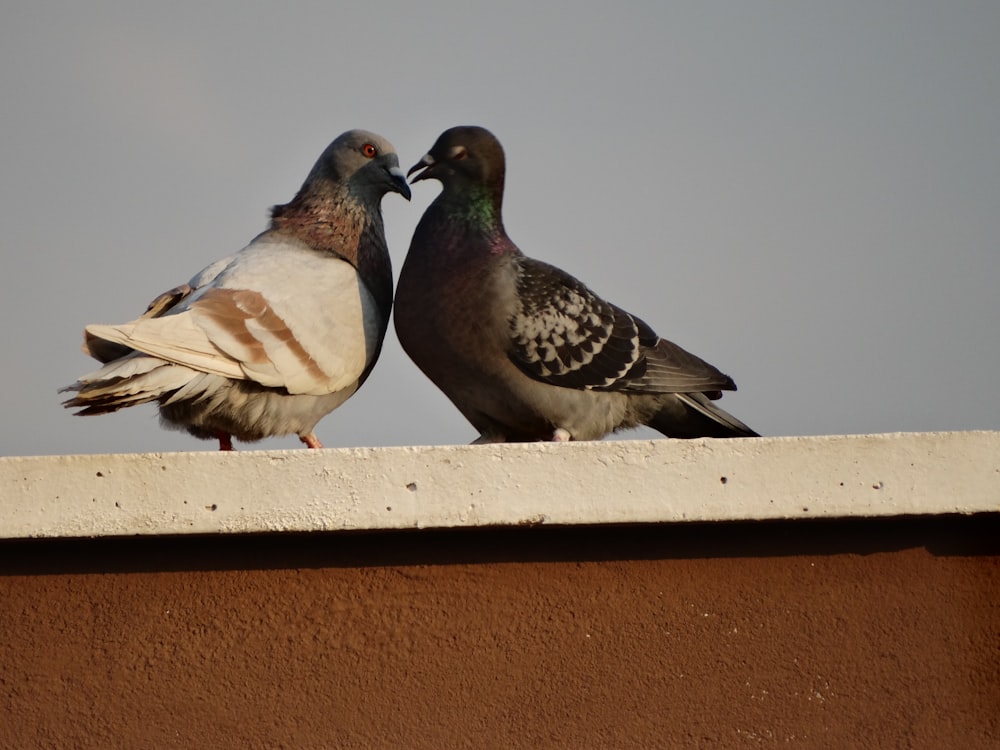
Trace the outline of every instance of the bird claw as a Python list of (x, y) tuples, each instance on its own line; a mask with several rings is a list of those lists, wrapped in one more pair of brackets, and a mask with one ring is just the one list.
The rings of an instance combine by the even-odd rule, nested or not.
[(321, 449), (324, 447), (320, 441), (313, 432), (307, 433), (309, 434), (299, 436), (300, 440), (310, 449)]
[(566, 429), (562, 428), (557, 428), (553, 433), (551, 439), (552, 442), (569, 442), (571, 439), (571, 435)]

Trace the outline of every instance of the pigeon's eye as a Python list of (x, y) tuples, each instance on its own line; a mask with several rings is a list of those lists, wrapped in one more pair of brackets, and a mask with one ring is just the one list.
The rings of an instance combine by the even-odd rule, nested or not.
[(462, 160), (468, 157), (468, 153), (466, 147), (462, 146), (455, 146), (450, 150), (449, 155), (451, 159), (456, 160)]
[(374, 158), (378, 153), (377, 149), (373, 144), (369, 143), (365, 143), (360, 150), (363, 155), (368, 158)]

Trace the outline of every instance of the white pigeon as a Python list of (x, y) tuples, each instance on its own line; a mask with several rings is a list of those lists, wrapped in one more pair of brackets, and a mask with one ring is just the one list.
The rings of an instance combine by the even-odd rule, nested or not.
[(158, 401), (162, 424), (168, 428), (185, 429), (198, 438), (219, 440), (221, 450), (232, 450), (232, 438), (252, 442), (267, 437), (296, 433), (309, 448), (323, 447), (313, 432), (317, 422), (348, 399), (366, 379), (379, 355), (392, 306), (392, 274), (380, 206), (383, 195), (394, 191), (409, 200), (410, 192), (393, 146), (382, 137), (362, 129), (344, 132), (325, 149), (291, 203), (273, 207), (270, 227), (239, 252), (209, 265), (189, 282), (157, 297), (142, 317), (124, 325), (89, 325), (85, 332), (84, 352), (107, 364), (62, 390), (77, 393), (63, 404), (80, 415), (103, 414), (137, 404)]

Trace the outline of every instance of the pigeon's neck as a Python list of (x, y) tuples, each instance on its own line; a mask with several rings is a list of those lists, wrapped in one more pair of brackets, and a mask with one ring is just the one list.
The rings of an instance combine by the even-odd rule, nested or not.
[(446, 221), (452, 225), (462, 227), (464, 231), (480, 235), (487, 239), (497, 239), (506, 237), (502, 220), (502, 194), (487, 187), (475, 187), (452, 193), (447, 191), (441, 195), (441, 209)]
[[(388, 324), (393, 295), (393, 285), (391, 261), (386, 242), (380, 212), (375, 212), (371, 220), (364, 228), (361, 235), (356, 267), (359, 275), (375, 298), (379, 309), (384, 315), (381, 325), (383, 335)], [(374, 360), (370, 363), (374, 365)]]
[(290, 203), (272, 208), (270, 232), (279, 235), (291, 236), (317, 251), (341, 258), (355, 267), (359, 275), (384, 310), (391, 308), (392, 290), (391, 261), (386, 245), (381, 211), (378, 205), (366, 208), (348, 195), (311, 195), (300, 192)]
[(289, 203), (272, 208), (270, 230), (276, 233), (293, 236), (318, 251), (334, 253), (357, 267), (360, 241), (366, 225), (372, 219), (362, 207), (345, 196), (317, 196), (300, 193)]

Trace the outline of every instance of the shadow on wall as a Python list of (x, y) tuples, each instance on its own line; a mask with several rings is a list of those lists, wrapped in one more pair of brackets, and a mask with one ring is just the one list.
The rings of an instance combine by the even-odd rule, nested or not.
[(867, 555), (924, 547), (934, 556), (1000, 555), (1000, 514), (804, 521), (773, 521), (585, 527), (530, 527), (372, 532), (318, 532), (299, 534), (279, 534), (0, 541), (0, 575), (38, 575), (76, 573), (112, 573), (350, 567), (370, 567), (521, 562), (550, 562), (724, 558), (759, 558), (796, 556)]

